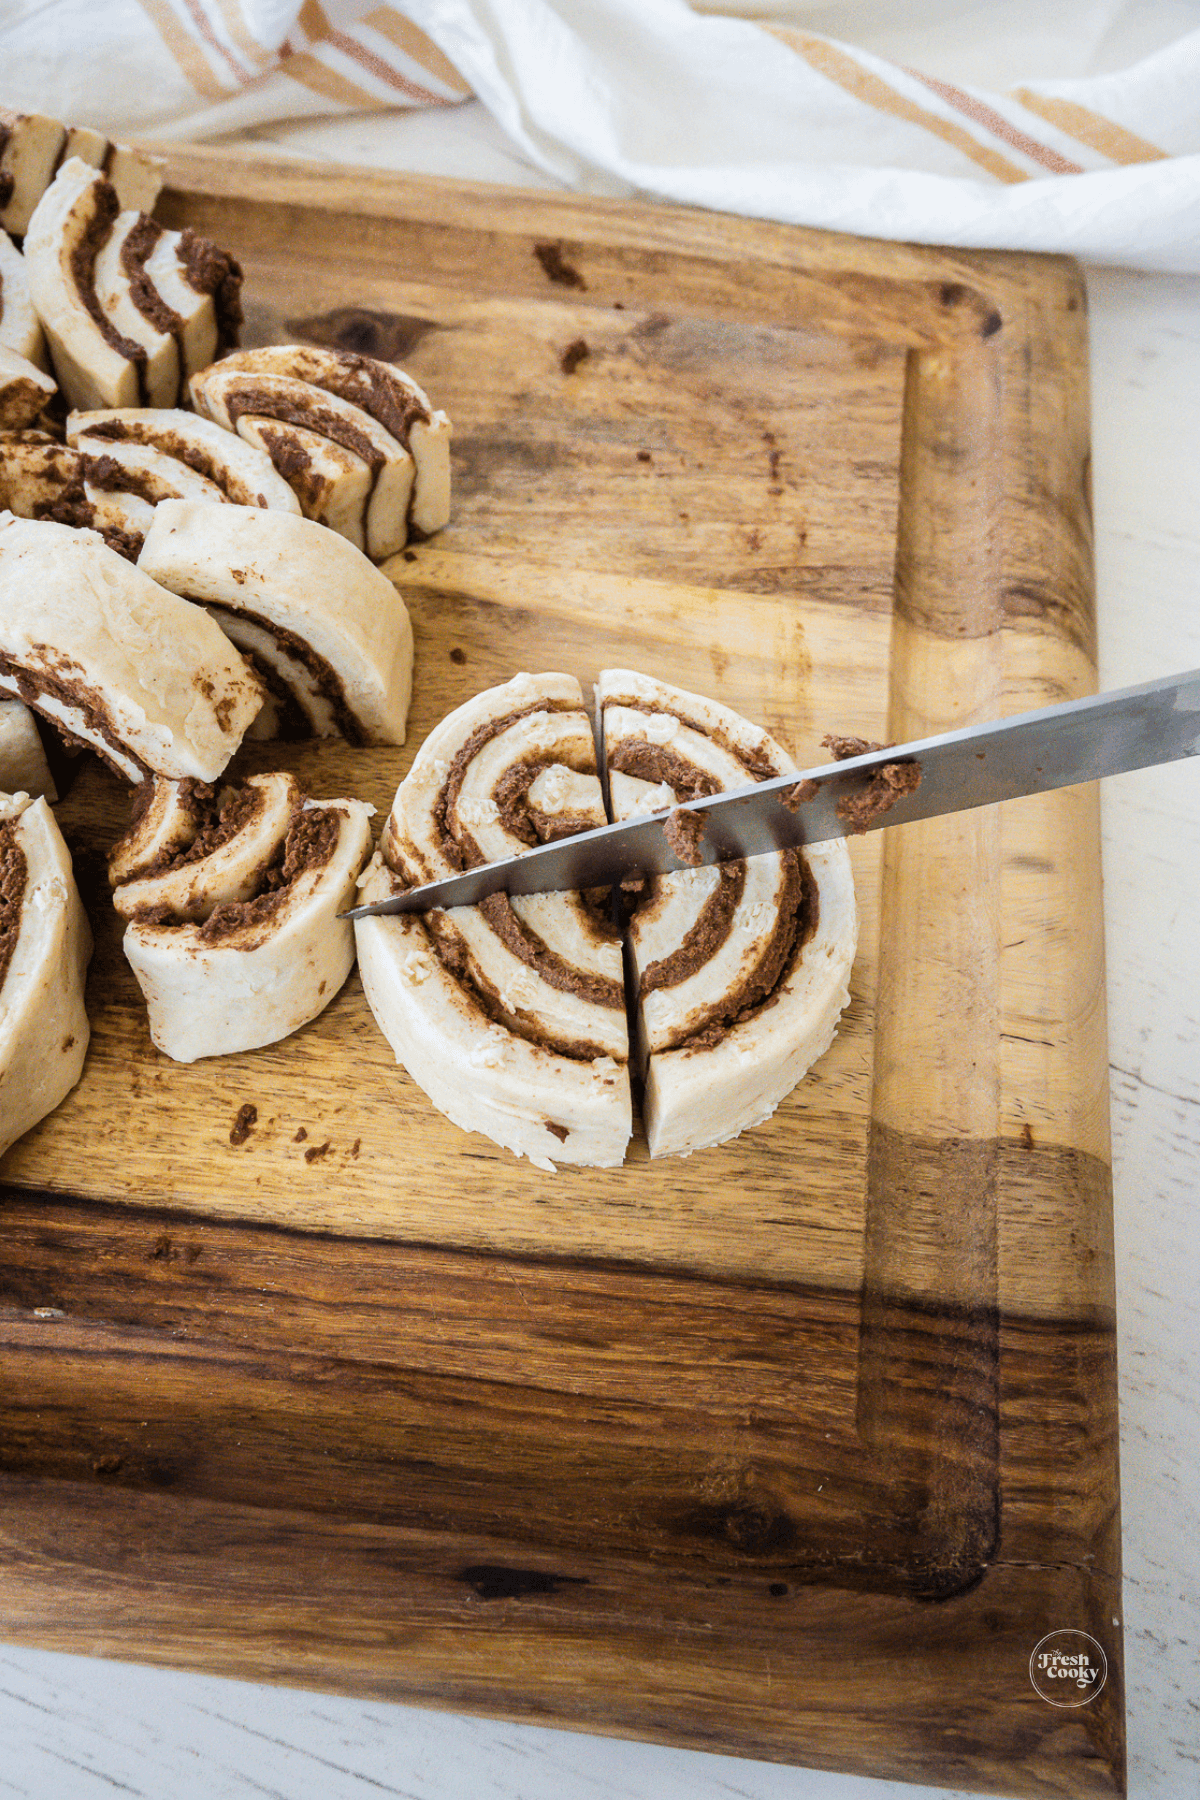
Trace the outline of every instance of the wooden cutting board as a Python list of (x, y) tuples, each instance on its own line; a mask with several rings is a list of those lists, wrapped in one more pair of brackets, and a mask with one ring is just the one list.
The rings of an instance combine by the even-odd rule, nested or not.
[[(1097, 801), (1084, 789), (874, 835), (852, 846), (863, 928), (850, 1008), (834, 1047), (768, 1125), (694, 1158), (548, 1176), (446, 1123), (392, 1061), (355, 978), (307, 1030), (263, 1052), (180, 1068), (154, 1052), (103, 884), (103, 855), (127, 812), (117, 781), (89, 766), (59, 810), (98, 937), (88, 1002), (95, 1035), (82, 1085), (5, 1159), (0, 1221), (5, 1379), (0, 1406), (0, 1632), (11, 1640), (1008, 1794), (1080, 1797), (1124, 1792), (1113, 1272)], [(300, 338), (398, 359), (454, 418), (454, 522), (389, 568), (413, 613), (418, 661), (407, 749), (257, 748), (244, 767), (292, 766), (318, 795), (357, 794), (385, 811), (416, 743), (451, 706), (522, 669), (635, 667), (729, 702), (811, 762), (827, 729), (904, 739), (1087, 693), (1095, 688), (1084, 287), (1067, 261), (892, 246), (692, 212), (277, 164), (192, 148), (174, 152), (160, 217), (210, 234), (245, 262), (249, 342)], [(1107, 1656), (1106, 1686), (1087, 1705), (1052, 1706), (1032, 1688), (1030, 1654), (1055, 1630), (1086, 1631)]]

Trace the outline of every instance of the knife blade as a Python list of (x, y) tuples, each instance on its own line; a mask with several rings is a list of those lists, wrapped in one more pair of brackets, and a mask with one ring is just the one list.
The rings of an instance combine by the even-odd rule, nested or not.
[[(1198, 670), (948, 733), (895, 745), (679, 805), (664, 812), (554, 840), (507, 859), (482, 865), (342, 914), (349, 919), (474, 904), (499, 890), (515, 895), (600, 887), (697, 866), (679, 859), (669, 843), (663, 827), (676, 814), (694, 814), (704, 827), (697, 854), (701, 864), (731, 861), (846, 836), (854, 829), (900, 825), (1194, 756), (1200, 751), (1200, 674)], [(919, 786), (858, 828), (852, 822), (852, 807), (885, 765), (916, 762), (920, 770)]]

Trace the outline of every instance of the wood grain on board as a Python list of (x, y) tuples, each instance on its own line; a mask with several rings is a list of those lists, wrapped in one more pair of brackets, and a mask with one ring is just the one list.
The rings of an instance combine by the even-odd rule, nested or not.
[[(155, 1053), (103, 885), (103, 854), (126, 816), (118, 782), (90, 765), (59, 808), (98, 938), (88, 997), (94, 1035), (84, 1082), (3, 1164), (0, 1631), (11, 1639), (1003, 1793), (1071, 1797), (1124, 1791), (1113, 1288), (1097, 804), (1086, 789), (873, 835), (851, 846), (863, 925), (850, 1007), (834, 1047), (767, 1125), (694, 1158), (546, 1176), (441, 1119), (392, 1060), (354, 977), (321, 1019), (268, 1051), (180, 1068)], [(246, 265), (250, 339), (304, 338), (399, 359), (455, 420), (453, 523), (389, 566), (412, 611), (418, 656), (409, 747), (367, 752), (332, 743), (246, 750), (242, 767), (293, 766), (318, 796), (354, 792), (385, 811), (416, 744), (449, 707), (520, 669), (635, 667), (725, 700), (812, 761), (827, 729), (898, 739), (1072, 697), (1094, 688), (1084, 290), (1068, 262), (876, 244), (698, 213), (325, 170), (180, 148), (161, 214), (227, 244)], [(1085, 1629), (1108, 1655), (1107, 1686), (1088, 1706), (1052, 1708), (1030, 1686), (1028, 1658), (1042, 1635)]]

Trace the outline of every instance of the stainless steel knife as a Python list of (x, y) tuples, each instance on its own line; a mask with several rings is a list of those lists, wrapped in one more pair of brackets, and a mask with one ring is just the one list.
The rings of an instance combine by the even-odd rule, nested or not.
[(600, 887), (689, 867), (672, 850), (663, 826), (675, 813), (694, 814), (704, 823), (697, 861), (708, 865), (847, 836), (853, 828), (846, 815), (847, 804), (864, 795), (879, 770), (893, 763), (917, 763), (920, 785), (866, 823), (866, 829), (899, 825), (1193, 756), (1200, 752), (1200, 674), (1199, 670), (871, 752), (684, 804), (668, 811), (566, 837), (348, 912), (349, 919), (473, 904), (500, 890), (512, 895)]

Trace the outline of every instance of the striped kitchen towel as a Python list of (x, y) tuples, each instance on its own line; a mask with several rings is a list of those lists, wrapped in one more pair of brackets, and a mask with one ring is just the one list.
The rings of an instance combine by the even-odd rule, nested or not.
[[(598, 0), (303, 0), (45, 0), (0, 23), (0, 102), (127, 134), (199, 137), (314, 116), (378, 114), (370, 134), (384, 163), (390, 120), (399, 110), (481, 100), (524, 156), (569, 187), (614, 194), (640, 193), (766, 218), (924, 242), (1050, 250), (1152, 268), (1200, 271), (1200, 29), (1163, 42), (1127, 66), (1100, 74), (1070, 67), (1070, 43), (1064, 40), (1062, 76), (1008, 80), (993, 87), (957, 79), (804, 27), (803, 0)], [(945, 7), (915, 2), (903, 10), (905, 25), (926, 43)], [(975, 66), (986, 66), (987, 11), (976, 10)], [(820, 17), (854, 24), (856, 8), (827, 5)], [(1045, 49), (1031, 7), (1024, 5), (1031, 45)], [(1139, 8), (1105, 7), (1106, 24)], [(992, 8), (998, 30), (1007, 7)]]

